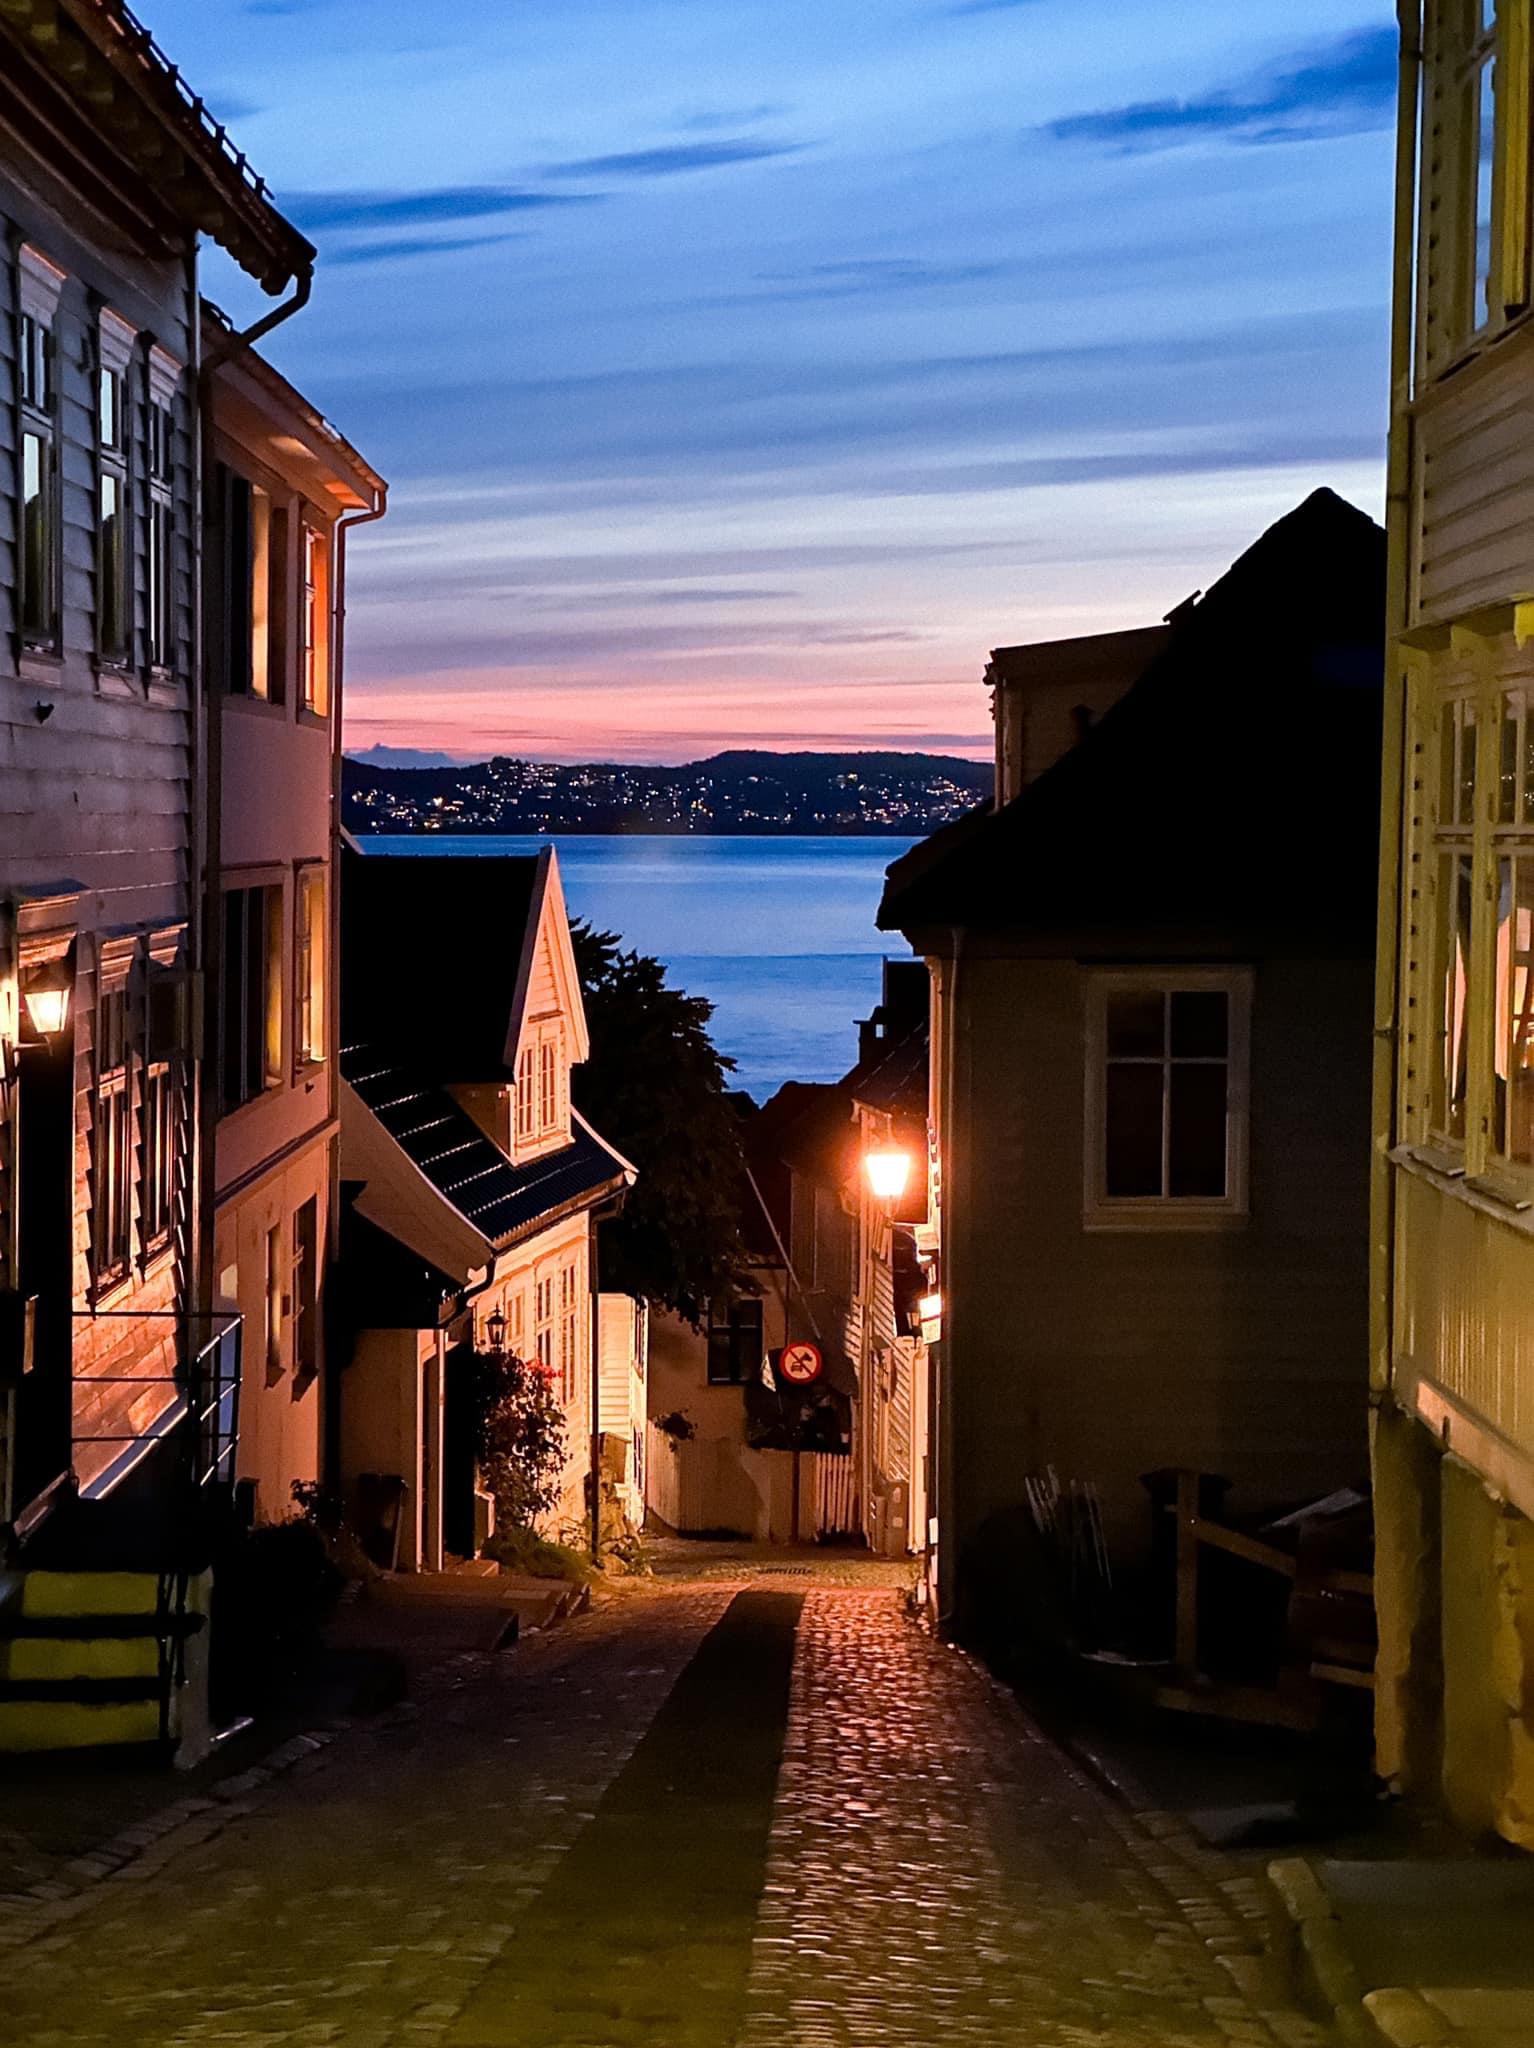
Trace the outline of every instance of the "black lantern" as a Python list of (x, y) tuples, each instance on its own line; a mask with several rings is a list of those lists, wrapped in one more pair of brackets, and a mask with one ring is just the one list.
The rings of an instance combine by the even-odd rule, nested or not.
[(61, 1036), (67, 1022), (73, 977), (68, 961), (62, 959), (49, 962), (24, 975), (20, 992), (26, 1020), (34, 1043), (47, 1044)]
[(487, 1340), (492, 1353), (504, 1354), (507, 1331), (507, 1318), (503, 1308), (498, 1306), (486, 1318), (485, 1328)]

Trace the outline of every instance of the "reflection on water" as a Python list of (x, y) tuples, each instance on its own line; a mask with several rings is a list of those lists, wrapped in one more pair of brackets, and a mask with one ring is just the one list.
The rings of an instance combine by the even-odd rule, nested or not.
[[(912, 842), (885, 838), (782, 838), (554, 835), (570, 914), (620, 934), (626, 943), (666, 961), (674, 984), (715, 1003), (714, 1035), (720, 1050), (737, 1061), (736, 1082), (761, 1099), (785, 1079), (830, 1080), (849, 1069), (855, 1056), (855, 1023), (878, 999), (881, 956), (907, 951), (898, 935), (879, 933), (874, 922), (885, 869)], [(549, 841), (538, 837), (390, 837), (368, 838), (364, 846), (390, 852), (481, 854), (534, 852)]]

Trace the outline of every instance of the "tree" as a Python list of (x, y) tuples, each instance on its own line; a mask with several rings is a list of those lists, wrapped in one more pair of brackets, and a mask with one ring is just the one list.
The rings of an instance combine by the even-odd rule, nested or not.
[(662, 962), (623, 947), (619, 937), (578, 921), (571, 929), (591, 1037), (591, 1056), (573, 1077), (576, 1105), (602, 1135), (635, 1165), (639, 1177), (618, 1220), (604, 1227), (601, 1252), (604, 1284), (673, 1310), (697, 1326), (711, 1301), (744, 1277), (739, 1215), (743, 1166), (738, 1114), (730, 1101), (726, 1076), (735, 1063), (717, 1052), (708, 1031), (713, 1005), (667, 985)]

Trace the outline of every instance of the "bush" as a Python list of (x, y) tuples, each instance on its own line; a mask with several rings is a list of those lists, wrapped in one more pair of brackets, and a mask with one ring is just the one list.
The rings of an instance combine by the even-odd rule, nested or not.
[(508, 1570), (538, 1578), (561, 1579), (577, 1584), (587, 1583), (592, 1576), (589, 1561), (578, 1551), (542, 1538), (527, 1527), (499, 1527), (485, 1546), (484, 1554)]
[(476, 1352), (474, 1362), (476, 1458), (483, 1486), (495, 1499), (497, 1526), (525, 1530), (556, 1504), (567, 1453), (565, 1420), (549, 1374), (536, 1362), (528, 1362), (508, 1353)]

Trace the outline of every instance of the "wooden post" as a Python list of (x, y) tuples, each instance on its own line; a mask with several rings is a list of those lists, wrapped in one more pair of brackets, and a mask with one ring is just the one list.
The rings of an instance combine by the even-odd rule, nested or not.
[(1176, 1518), (1177, 1522), (1175, 1656), (1176, 1666), (1185, 1677), (1192, 1678), (1198, 1669), (1198, 1558), (1199, 1473), (1181, 1469), (1177, 1475)]

